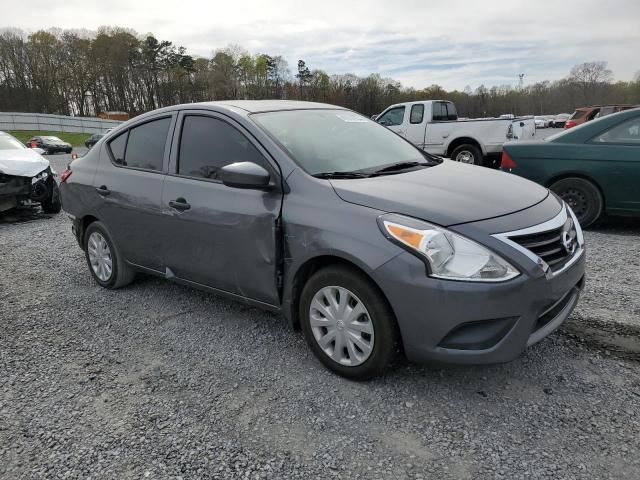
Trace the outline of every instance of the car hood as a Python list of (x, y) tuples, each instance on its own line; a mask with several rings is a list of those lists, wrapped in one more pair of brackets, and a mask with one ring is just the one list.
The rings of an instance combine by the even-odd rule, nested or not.
[(37, 153), (29, 149), (14, 149), (12, 150), (0, 150), (0, 173), (16, 176), (32, 177), (49, 167), (49, 162)]
[(445, 160), (441, 165), (398, 174), (359, 179), (331, 180), (331, 183), (339, 197), (348, 202), (373, 208), (387, 212), (398, 213), (425, 220), (443, 226), (448, 226), (482, 220), (510, 214), (530, 207), (544, 200), (549, 194), (547, 189), (515, 175), (486, 168)]

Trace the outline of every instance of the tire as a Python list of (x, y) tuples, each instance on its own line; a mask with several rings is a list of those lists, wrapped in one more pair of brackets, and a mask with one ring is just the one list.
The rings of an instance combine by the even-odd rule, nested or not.
[(477, 165), (482, 165), (483, 163), (482, 154), (479, 148), (472, 144), (463, 144), (456, 147), (451, 153), (451, 159), (458, 162)]
[[(84, 234), (83, 245), (86, 259), (88, 267), (94, 279), (100, 286), (110, 289), (116, 289), (124, 286), (132, 282), (135, 276), (135, 272), (125, 262), (114, 243), (111, 236), (105, 226), (100, 221), (95, 221), (88, 226)], [(111, 271), (109, 275), (100, 277), (93, 268), (90, 252), (90, 248), (95, 249), (95, 245), (90, 245), (92, 239), (98, 240), (100, 238), (104, 239), (105, 244), (108, 249), (111, 261)]]
[(62, 207), (61, 200), (60, 191), (58, 186), (54, 179), (50, 188), (51, 192), (48, 198), (41, 202), (41, 206), (44, 212), (50, 214), (56, 214), (60, 212)]
[[(311, 276), (302, 290), (299, 306), (299, 316), (306, 341), (314, 354), (326, 367), (339, 375), (352, 380), (366, 380), (381, 374), (390, 366), (397, 352), (399, 334), (394, 314), (379, 289), (363, 274), (343, 266), (331, 266), (320, 270)], [(323, 316), (319, 311), (332, 312), (331, 304), (327, 301), (323, 301), (323, 307), (312, 312), (312, 302), (319, 297), (329, 300), (322, 295), (328, 291), (333, 292), (340, 291), (340, 299), (344, 299), (345, 305), (349, 304), (354, 308), (360, 303), (364, 308), (364, 312), (350, 321), (344, 314), (336, 315), (339, 319), (333, 322), (330, 315)], [(338, 337), (323, 349), (317, 338), (331, 337), (329, 327)], [(336, 340), (345, 346), (336, 354)], [(358, 346), (367, 344), (372, 348), (368, 351)], [(329, 352), (333, 350), (333, 358)]]
[(560, 180), (552, 184), (549, 188), (565, 201), (572, 209), (578, 221), (584, 229), (594, 224), (600, 217), (602, 213), (604, 204), (602, 196), (598, 188), (591, 182), (585, 179), (576, 177), (573, 177)]

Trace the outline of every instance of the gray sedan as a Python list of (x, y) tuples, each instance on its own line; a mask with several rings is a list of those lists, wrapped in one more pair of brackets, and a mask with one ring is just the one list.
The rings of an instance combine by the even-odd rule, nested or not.
[(400, 350), (411, 360), (465, 363), (507, 362), (557, 328), (575, 307), (584, 281), (584, 240), (571, 209), (547, 189), (513, 175), (431, 157), (381, 125), (349, 110), (325, 104), (287, 101), (231, 101), (173, 106), (141, 115), (112, 131), (85, 156), (74, 161), (61, 177), (63, 206), (73, 220), (73, 228), (95, 282), (106, 288), (120, 288), (133, 280), (136, 272), (147, 272), (283, 314), (292, 327), (302, 329), (312, 351), (324, 365), (346, 378), (365, 379), (381, 373)]

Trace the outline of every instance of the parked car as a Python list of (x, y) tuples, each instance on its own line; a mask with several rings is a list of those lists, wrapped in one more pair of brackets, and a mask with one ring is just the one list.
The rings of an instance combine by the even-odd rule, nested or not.
[(85, 142), (85, 146), (89, 149), (93, 147), (98, 141), (106, 135), (106, 133), (104, 134), (92, 134)]
[(535, 116), (534, 119), (536, 129), (543, 129), (548, 127), (548, 121), (545, 117), (539, 116)]
[(48, 161), (41, 156), (38, 149), (29, 149), (14, 137), (4, 132), (0, 132), (0, 212), (14, 208), (29, 200), (40, 203), (45, 213), (58, 213), (61, 209), (59, 189), (55, 177), (55, 172), (51, 169)]
[(564, 126), (565, 129), (569, 129), (593, 119), (599, 114), (600, 110), (600, 106), (596, 106), (592, 107), (585, 107), (577, 108), (571, 116), (567, 120)]
[(514, 138), (513, 118), (462, 120), (458, 119), (456, 107), (451, 101), (426, 101), (410, 102), (392, 105), (386, 109), (377, 117), (376, 121), (404, 137), (418, 147), (429, 153), (449, 158), (464, 163), (481, 165), (493, 155), (499, 157), (503, 144), (508, 140)]
[(548, 187), (569, 204), (583, 227), (588, 227), (598, 220), (603, 213), (618, 215), (623, 214), (640, 215), (640, 118), (640, 109), (633, 109), (600, 118), (547, 138), (542, 142), (524, 142), (505, 146), (502, 159), (502, 168)]
[(566, 122), (570, 116), (570, 114), (563, 114), (565, 113), (556, 115), (550, 123), (550, 127), (553, 128), (563, 128)]
[(30, 148), (38, 148), (43, 149), (45, 154), (66, 153), (72, 153), (72, 146), (70, 143), (66, 142), (55, 136), (36, 136), (38, 137), (33, 137), (26, 142), (26, 146)]
[[(214, 292), (283, 314), (293, 326), (300, 326), (313, 353), (331, 370), (350, 378), (363, 379), (380, 373), (390, 362), (400, 344), (410, 360), (467, 363), (503, 362), (514, 358), (562, 324), (577, 303), (584, 277), (584, 239), (571, 210), (547, 189), (511, 174), (435, 158), (364, 116), (333, 105), (292, 101), (225, 101), (168, 107), (136, 117), (103, 139), (105, 148), (93, 149), (73, 162), (61, 177), (63, 206), (73, 220), (73, 229), (96, 283), (106, 288), (119, 288), (132, 281), (137, 270)], [(536, 246), (540, 238), (552, 239), (543, 250)]]
[(614, 105), (607, 105), (601, 106), (598, 113), (595, 117), (601, 117), (622, 111), (640, 107), (640, 105), (622, 104), (618, 104)]

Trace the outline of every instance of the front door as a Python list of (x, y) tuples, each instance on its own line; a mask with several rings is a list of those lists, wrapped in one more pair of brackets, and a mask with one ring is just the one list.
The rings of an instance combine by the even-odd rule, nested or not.
[(406, 137), (405, 118), (406, 106), (399, 106), (388, 109), (384, 112), (376, 121), (382, 125), (399, 134)]
[(231, 163), (248, 161), (261, 165), (275, 175), (275, 170), (266, 157), (266, 152), (249, 138), (246, 132), (227, 118), (210, 113), (188, 111), (180, 114), (178, 121), (171, 159), (170, 173), (166, 178), (162, 195), (162, 207), (165, 214), (163, 255), (168, 275), (276, 306), (279, 302), (276, 277), (277, 265), (276, 221), (279, 215), (282, 198), (282, 192), (241, 189), (226, 186), (220, 180), (220, 168)]

